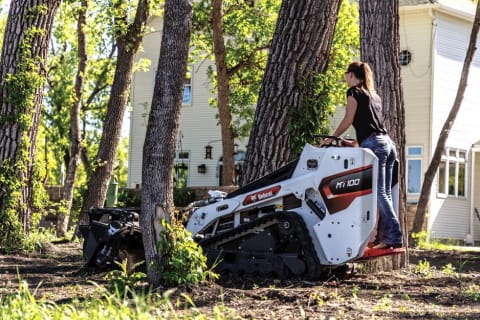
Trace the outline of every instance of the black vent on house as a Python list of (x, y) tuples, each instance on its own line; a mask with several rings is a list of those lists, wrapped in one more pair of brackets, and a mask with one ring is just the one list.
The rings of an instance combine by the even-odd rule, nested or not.
[(411, 52), (408, 50), (402, 50), (399, 57), (400, 65), (405, 66), (409, 64), (411, 62), (412, 56)]

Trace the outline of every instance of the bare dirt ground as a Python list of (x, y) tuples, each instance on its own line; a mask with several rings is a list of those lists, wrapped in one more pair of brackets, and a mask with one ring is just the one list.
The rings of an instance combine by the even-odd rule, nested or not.
[[(445, 319), (480, 319), (480, 251), (453, 251), (449, 252), (410, 250), (410, 266), (401, 270), (371, 274), (363, 273), (361, 265), (354, 265), (354, 271), (340, 277), (333, 276), (321, 281), (312, 282), (298, 281), (286, 281), (225, 277), (215, 283), (173, 288), (173, 299), (186, 293), (194, 302), (197, 310), (204, 314), (211, 314), (215, 306), (221, 306), (223, 313), (246, 319)], [(49, 245), (44, 253), (25, 255), (0, 255), (0, 296), (17, 291), (19, 278), (28, 283), (30, 290), (37, 297), (46, 297), (49, 301), (64, 303), (76, 298), (86, 298), (95, 292), (96, 288), (92, 281), (100, 285), (105, 284), (105, 273), (95, 273), (82, 268), (83, 262), (80, 243), (58, 243)]]

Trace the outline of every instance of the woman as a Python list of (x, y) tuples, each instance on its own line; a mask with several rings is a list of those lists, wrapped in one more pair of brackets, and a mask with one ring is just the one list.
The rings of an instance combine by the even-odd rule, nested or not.
[[(380, 218), (378, 223), (377, 236), (373, 248), (380, 249), (393, 247), (398, 248), (402, 246), (402, 234), (399, 222), (394, 210), (391, 193), (391, 185), (394, 162), (397, 156), (395, 145), (387, 134), (382, 117), (382, 103), (380, 97), (374, 92), (373, 75), (371, 69), (367, 63), (359, 62), (354, 62), (349, 65), (345, 75), (348, 86), (346, 112), (343, 119), (333, 134), (337, 137), (344, 133), (350, 125), (354, 126), (358, 142), (361, 147), (371, 149), (379, 159), (378, 191), (378, 205), (380, 213)], [(331, 139), (324, 139), (320, 145), (326, 145), (331, 143)]]

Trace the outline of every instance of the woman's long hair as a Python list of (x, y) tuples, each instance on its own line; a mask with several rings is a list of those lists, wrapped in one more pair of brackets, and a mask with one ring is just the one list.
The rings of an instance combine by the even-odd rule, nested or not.
[(374, 86), (373, 72), (368, 64), (369, 63), (357, 61), (349, 64), (348, 69), (347, 67), (347, 72), (352, 72), (355, 76), (355, 77), (361, 81), (360, 86), (367, 90), (370, 95), (374, 95), (376, 94)]

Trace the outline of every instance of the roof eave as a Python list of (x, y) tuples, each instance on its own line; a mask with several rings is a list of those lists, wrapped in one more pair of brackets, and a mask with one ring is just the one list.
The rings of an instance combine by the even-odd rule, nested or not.
[(400, 6), (399, 11), (401, 12), (399, 13), (408, 12), (410, 13), (415, 12), (426, 11), (432, 9), (436, 9), (440, 6), (439, 5), (438, 3), (433, 4), (429, 3), (430, 4), (412, 5), (408, 5)]
[(438, 7), (437, 6), (436, 11), (453, 16), (457, 18), (469, 21), (473, 21), (474, 19), (475, 13), (465, 12), (467, 11), (462, 10), (440, 3)]

